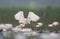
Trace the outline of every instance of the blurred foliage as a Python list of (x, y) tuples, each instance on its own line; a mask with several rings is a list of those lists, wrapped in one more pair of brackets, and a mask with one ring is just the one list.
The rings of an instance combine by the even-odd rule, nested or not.
[[(0, 24), (3, 23), (10, 23), (14, 25), (15, 26), (19, 24), (18, 21), (15, 20), (14, 15), (19, 11), (24, 11), (25, 17), (27, 17), (29, 12), (30, 11), (31, 11), (40, 16), (42, 18), (37, 22), (41, 22), (44, 23), (44, 26), (41, 27), (41, 29), (47, 29), (48, 28), (47, 25), (55, 21), (56, 21), (60, 22), (60, 7), (53, 7), (47, 6), (49, 7), (41, 8), (37, 8), (31, 9), (27, 7), (28, 8), (24, 7), (0, 7)], [(36, 24), (35, 22), (31, 23), (29, 26), (29, 24), (25, 26), (29, 28), (30, 26), (32, 29), (36, 29), (35, 26), (37, 23), (36, 21)], [(60, 29), (60, 25), (59, 27), (56, 28), (59, 29)], [(53, 28), (54, 29), (57, 27)], [(39, 29), (39, 28), (38, 27), (38, 29)]]

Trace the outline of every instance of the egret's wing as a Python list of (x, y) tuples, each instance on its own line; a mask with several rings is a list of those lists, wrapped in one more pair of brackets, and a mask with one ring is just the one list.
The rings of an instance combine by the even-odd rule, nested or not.
[(31, 21), (37, 21), (41, 18), (40, 17), (32, 12), (29, 12), (28, 17)]
[(15, 18), (16, 20), (20, 20), (20, 19), (24, 18), (24, 16), (23, 11), (19, 11), (16, 15), (15, 13)]

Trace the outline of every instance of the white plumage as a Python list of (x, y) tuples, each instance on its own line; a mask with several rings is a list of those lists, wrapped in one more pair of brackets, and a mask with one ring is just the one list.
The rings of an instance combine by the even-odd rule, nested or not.
[(37, 15), (33, 13), (35, 12), (29, 12), (28, 17), (28, 19), (29, 17), (31, 21), (37, 21), (41, 18)]
[(39, 20), (41, 18), (32, 12), (29, 12), (28, 17), (26, 19), (24, 16), (23, 11), (19, 11), (16, 15), (15, 13), (15, 19), (19, 21), (19, 23), (25, 24), (29, 23), (30, 25), (30, 21), (35, 21), (35, 22)]
[(15, 19), (18, 20), (22, 20), (24, 17), (23, 11), (19, 11), (16, 15), (15, 13)]

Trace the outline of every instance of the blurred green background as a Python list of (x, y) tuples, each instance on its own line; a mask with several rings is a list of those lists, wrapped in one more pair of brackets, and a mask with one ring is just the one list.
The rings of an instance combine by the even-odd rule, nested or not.
[[(14, 15), (19, 11), (24, 11), (25, 18), (26, 16), (27, 18), (29, 11), (35, 12), (34, 13), (41, 17), (41, 18), (38, 22), (41, 22), (45, 25), (41, 28), (44, 29), (45, 27), (45, 29), (49, 27), (46, 27), (47, 25), (55, 21), (56, 21), (60, 22), (60, 7), (52, 7), (48, 6), (44, 8), (36, 8), (38, 7), (34, 8), (24, 7), (1, 7), (0, 10), (0, 24), (3, 23), (10, 23), (14, 25), (14, 26), (19, 25), (18, 21), (16, 19), (15, 21)], [(32, 22), (29, 26), (29, 24), (25, 26), (28, 27), (34, 28), (37, 23), (37, 22)], [(60, 26), (58, 27), (59, 29), (60, 27)], [(57, 27), (56, 26), (56, 28), (57, 28)], [(39, 29), (40, 29), (40, 28), (39, 27)]]
[[(18, 21), (16, 19), (15, 21), (14, 15), (19, 11), (24, 11), (25, 18), (26, 16), (27, 18), (29, 11), (35, 12), (34, 13), (41, 17), (41, 18), (38, 22), (42, 22), (44, 25), (42, 27), (38, 28), (38, 30), (43, 29), (48, 29), (50, 27), (47, 27), (48, 25), (49, 24), (55, 21), (56, 21), (60, 22), (60, 0), (0, 0), (0, 24), (3, 23), (10, 23), (14, 25), (14, 26), (19, 25)], [(32, 29), (36, 29), (35, 26), (37, 23), (37, 22), (31, 22), (30, 26), (29, 24), (25, 26), (27, 27), (31, 27)], [(53, 27), (53, 29), (60, 29), (60, 24), (59, 26)]]

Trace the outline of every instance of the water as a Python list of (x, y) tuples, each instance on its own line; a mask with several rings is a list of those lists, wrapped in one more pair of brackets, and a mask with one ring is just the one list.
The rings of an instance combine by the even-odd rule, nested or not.
[(13, 33), (14, 39), (26, 39), (26, 36), (22, 35), (23, 34), (19, 32), (17, 33), (15, 32)]
[(0, 39), (3, 39), (4, 37), (2, 33), (0, 31)]
[(60, 33), (40, 33), (40, 36), (38, 36), (42, 39), (60, 39)]
[[(0, 39), (56, 39), (60, 39), (60, 33), (53, 33), (55, 32), (49, 33), (40, 33), (37, 35), (33, 36), (32, 37), (30, 32), (23, 32), (25, 33), (21, 32), (17, 32), (19, 33), (15, 32), (7, 31), (9, 32), (4, 32), (2, 33), (1, 31), (0, 35)], [(12, 37), (13, 37), (14, 38), (12, 38)]]

